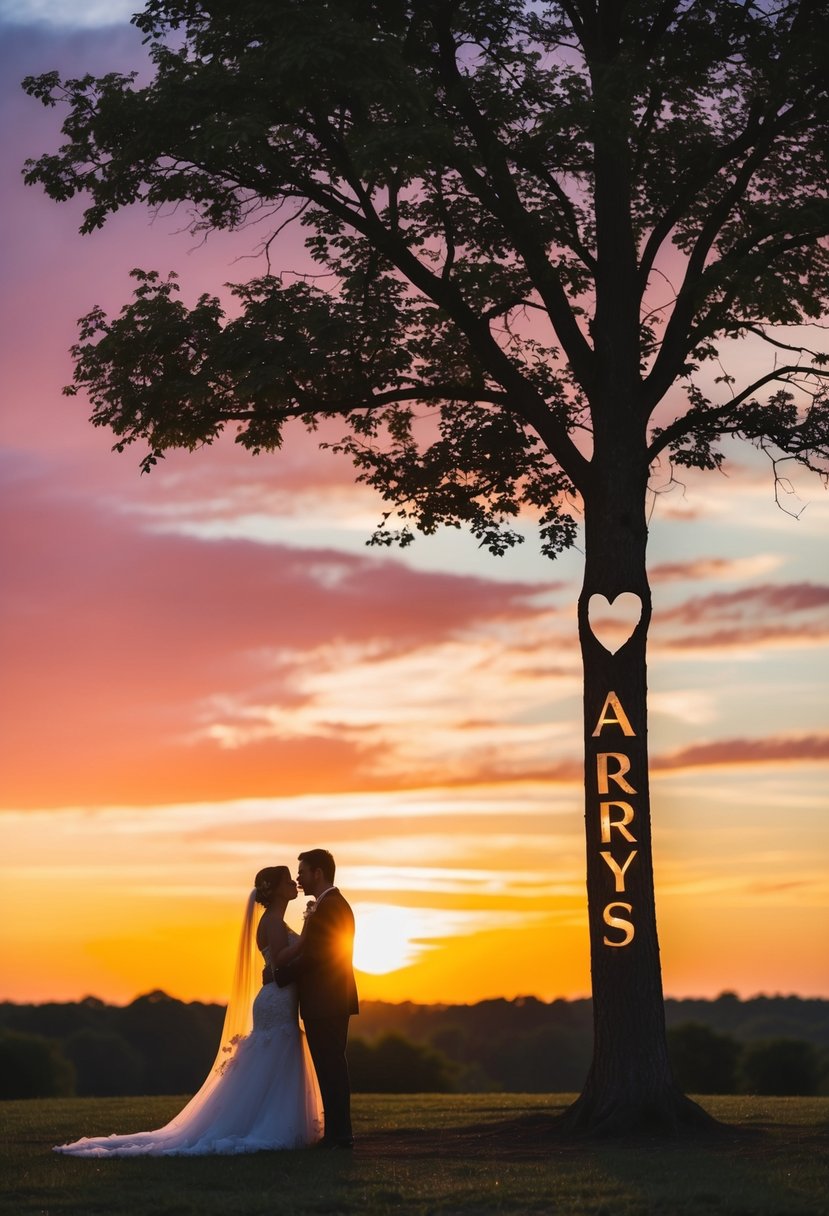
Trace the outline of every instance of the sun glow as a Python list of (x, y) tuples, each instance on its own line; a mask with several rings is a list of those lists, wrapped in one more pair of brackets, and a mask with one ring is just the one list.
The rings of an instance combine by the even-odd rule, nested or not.
[[(424, 789), (135, 807), (73, 808), (0, 814), (0, 923), (14, 930), (0, 935), (1, 997), (21, 1001), (76, 1000), (88, 993), (120, 1004), (158, 988), (181, 1000), (226, 1001), (242, 909), (253, 875), (263, 860), (290, 861), (319, 832), (338, 860), (337, 881), (355, 912), (358, 987), (362, 1000), (456, 1002), (526, 995), (579, 997), (589, 991), (582, 829), (570, 786), (521, 782), (487, 787)], [(818, 861), (829, 842), (821, 792), (809, 767), (763, 765), (756, 776), (749, 771), (656, 772), (654, 786), (660, 809), (657, 849), (666, 991), (714, 996), (730, 983), (751, 994), (771, 985), (815, 996), (825, 993), (825, 950), (808, 926), (827, 908), (827, 886)], [(780, 806), (810, 825), (809, 848), (780, 840)], [(46, 890), (61, 912), (60, 924), (31, 915), (32, 892)], [(717, 952), (711, 955), (701, 928), (716, 923)], [(298, 930), (303, 900), (288, 908), (288, 922)], [(755, 935), (776, 949), (755, 950), (746, 944)]]
[(354, 952), (354, 964), (356, 969), (372, 975), (384, 975), (410, 965), (430, 945), (416, 939), (423, 931), (419, 914), (422, 910), (382, 904), (365, 904), (359, 910)]

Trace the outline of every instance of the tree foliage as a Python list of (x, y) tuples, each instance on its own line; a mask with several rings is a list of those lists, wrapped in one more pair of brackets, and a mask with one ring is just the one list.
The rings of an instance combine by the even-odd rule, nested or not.
[[(233, 288), (230, 304), (208, 294), (188, 309), (173, 278), (138, 270), (135, 296), (114, 319), (95, 308), (82, 323), (73, 390), (88, 391), (95, 423), (113, 428), (119, 449), (141, 440), (147, 470), (171, 447), (209, 444), (228, 425), (252, 452), (279, 448), (287, 420), (343, 419), (342, 450), (405, 518), (396, 532), (385, 517), (375, 541), (409, 543), (412, 530), (464, 523), (496, 553), (520, 539), (513, 522), (523, 505), (537, 509), (544, 551), (552, 555), (575, 540), (573, 500), (593, 493), (601, 457), (620, 424), (647, 437), (646, 456), (704, 468), (721, 464), (720, 437), (729, 433), (827, 471), (826, 356), (777, 327), (819, 319), (829, 295), (827, 172), (827, 10), (823, 0), (482, 0), (150, 0), (134, 21), (147, 40), (155, 74), (148, 85), (122, 73), (62, 81), (55, 72), (27, 80), (24, 87), (46, 104), (68, 103), (63, 148), (28, 164), (27, 177), (58, 199), (86, 195), (85, 232), (136, 199), (158, 208), (187, 205), (193, 232), (257, 224), (265, 273)], [(268, 255), (281, 228), (301, 224), (317, 273), (273, 273)], [(750, 383), (737, 385), (718, 365), (724, 341), (747, 336), (771, 356)]]
[(451, 1092), (456, 1088), (455, 1083), (459, 1069), (446, 1055), (432, 1047), (412, 1042), (399, 1034), (387, 1033), (372, 1044), (360, 1038), (350, 1040), (348, 1051), (348, 1062), (351, 1085), (355, 1092), (384, 1093), (398, 1093)]
[(723, 1094), (735, 1092), (737, 1063), (740, 1055), (740, 1046), (734, 1037), (716, 1032), (706, 1025), (694, 1022), (686, 1022), (668, 1030), (668, 1043), (672, 1066), (678, 1083), (687, 1092), (703, 1094)]
[(38, 1098), (70, 1095), (74, 1093), (75, 1072), (73, 1066), (63, 1054), (58, 1043), (40, 1035), (11, 1031), (4, 1028), (0, 1033), (0, 1099)]
[(142, 1094), (147, 1092), (144, 1063), (140, 1055), (121, 1034), (112, 1031), (84, 1028), (71, 1035), (63, 1045), (64, 1053), (74, 1067), (76, 1078), (75, 1092), (80, 1096), (109, 1096), (127, 1094)]
[(740, 1086), (743, 1092), (765, 1095), (813, 1095), (819, 1093), (820, 1077), (820, 1062), (818, 1053), (812, 1044), (787, 1037), (751, 1043), (746, 1049), (740, 1064)]

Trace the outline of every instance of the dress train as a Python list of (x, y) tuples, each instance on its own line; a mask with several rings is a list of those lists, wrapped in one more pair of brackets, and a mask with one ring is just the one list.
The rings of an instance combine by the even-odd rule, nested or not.
[(234, 1154), (308, 1147), (321, 1138), (323, 1122), (320, 1094), (304, 1034), (298, 1024), (296, 986), (279, 989), (274, 982), (263, 986), (253, 1002), (253, 1029), (247, 1035), (238, 1035), (223, 1046), (205, 1084), (177, 1116), (159, 1130), (85, 1138), (54, 1148), (56, 1152), (74, 1156), (97, 1157)]

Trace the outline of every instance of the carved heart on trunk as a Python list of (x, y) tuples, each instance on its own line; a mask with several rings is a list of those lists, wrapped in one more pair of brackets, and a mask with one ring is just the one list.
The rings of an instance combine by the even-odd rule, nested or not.
[(624, 592), (610, 600), (602, 594), (592, 594), (588, 604), (588, 620), (594, 636), (609, 653), (614, 654), (629, 640), (639, 622), (642, 612), (642, 601), (636, 593)]

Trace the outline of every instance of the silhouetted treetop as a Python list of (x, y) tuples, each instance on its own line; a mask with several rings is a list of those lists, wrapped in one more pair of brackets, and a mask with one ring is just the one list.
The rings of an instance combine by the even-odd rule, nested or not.
[[(140, 88), (134, 73), (60, 81), (57, 72), (26, 80), (25, 87), (46, 104), (68, 103), (64, 147), (29, 164), (27, 176), (59, 200), (86, 194), (85, 232), (136, 199), (157, 207), (186, 203), (194, 233), (256, 223), (267, 273), (235, 287), (229, 314), (213, 295), (185, 308), (173, 279), (138, 271), (135, 298), (111, 321), (97, 308), (86, 317), (76, 351), (76, 386), (90, 392), (95, 423), (113, 428), (120, 446), (147, 442), (146, 470), (170, 447), (210, 443), (228, 423), (253, 452), (279, 447), (285, 420), (342, 417), (349, 425), (342, 444), (364, 478), (427, 533), (442, 523), (466, 522), (497, 553), (520, 538), (509, 522), (526, 502), (540, 513), (543, 548), (552, 555), (575, 539), (568, 495), (589, 494), (597, 475), (588, 440), (600, 457), (620, 414), (637, 431), (650, 426), (648, 460), (666, 451), (676, 463), (714, 468), (721, 434), (734, 433), (825, 470), (827, 433), (823, 353), (771, 328), (821, 316), (829, 293), (827, 174), (827, 10), (819, 0), (743, 3), (731, 0), (571, 0), (561, 3), (364, 0), (151, 0), (133, 20), (148, 41), (155, 77)], [(748, 334), (773, 342), (769, 364), (738, 389), (724, 371), (715, 392), (699, 370), (719, 357), (722, 340)], [(319, 275), (272, 274), (267, 256), (280, 229), (300, 224)], [(652, 413), (677, 381), (686, 397), (659, 430)], [(399, 533), (381, 527), (376, 540), (409, 542), (406, 523)]]

